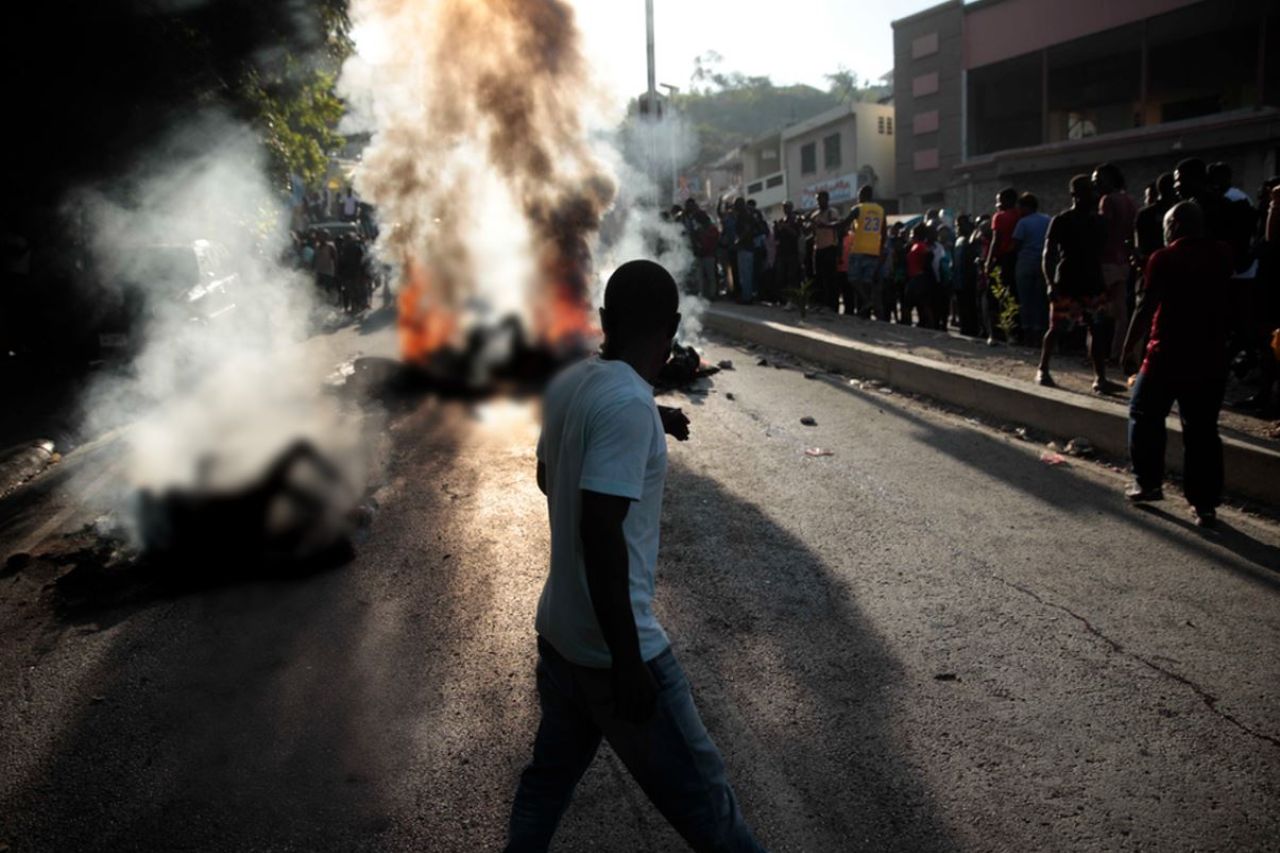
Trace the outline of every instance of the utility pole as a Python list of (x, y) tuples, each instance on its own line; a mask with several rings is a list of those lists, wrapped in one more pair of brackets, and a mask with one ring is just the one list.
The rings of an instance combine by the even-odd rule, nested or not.
[(663, 88), (667, 90), (668, 103), (663, 115), (663, 120), (671, 119), (672, 123), (667, 129), (668, 143), (668, 155), (671, 172), (672, 204), (678, 203), (679, 188), (678, 183), (678, 165), (676, 159), (676, 147), (674, 118), (672, 111), (675, 95), (679, 93), (679, 87), (668, 84), (661, 84)]

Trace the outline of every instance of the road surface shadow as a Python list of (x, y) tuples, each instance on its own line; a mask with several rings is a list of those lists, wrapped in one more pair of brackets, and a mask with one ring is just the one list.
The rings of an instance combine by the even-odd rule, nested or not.
[[(1101, 513), (1147, 534), (1152, 534), (1196, 555), (1210, 566), (1223, 567), (1272, 592), (1280, 592), (1280, 548), (1255, 539), (1242, 530), (1223, 524), (1218, 531), (1202, 531), (1171, 512), (1144, 510), (1127, 504), (1118, 488), (1110, 488), (1085, 477), (1071, 475), (1071, 466), (1090, 464), (1084, 461), (1069, 460), (1066, 465), (1048, 466), (1019, 445), (976, 429), (942, 426), (937, 420), (917, 416), (881, 393), (862, 390), (836, 377), (827, 378), (828, 385), (880, 407), (882, 411), (911, 425), (913, 438), (988, 476), (999, 477), (1002, 482), (1034, 500), (1074, 518), (1073, 523), (1089, 524), (1088, 519)], [(1172, 494), (1165, 504), (1176, 508), (1182, 501)]]
[(726, 491), (717, 481), (675, 464), (668, 475), (657, 608), (691, 680), (702, 715), (724, 753), (745, 813), (767, 848), (817, 850), (949, 850), (957, 847), (921, 774), (904, 759), (903, 731), (895, 717), (894, 685), (902, 682), (903, 671), (864, 617), (846, 586), (811, 548), (755, 505)]
[[(395, 530), (376, 527), (368, 544), (382, 562), (374, 569), (327, 572), (292, 581), (250, 582), (176, 599), (98, 633), (82, 626), (30, 671), (28, 695), (0, 698), (0, 720), (46, 714), (45, 721), (0, 733), (8, 776), (0, 785), (0, 837), (10, 850), (383, 850), (394, 827), (387, 780), (408, 778), (415, 751), (406, 734), (432, 715), (434, 685), (424, 682), (423, 649), (447, 661), (455, 639), (465, 634), (456, 624), (439, 624), (395, 596), (416, 582), (446, 596), (464, 569), (458, 562), (431, 560), (429, 547), (407, 555)], [(447, 466), (457, 451), (448, 434), (420, 417), (404, 424), (410, 450), (464, 492), (470, 487)], [(458, 505), (442, 490), (411, 508), (415, 519), (435, 530), (453, 526)], [(65, 661), (87, 653), (82, 665)]]

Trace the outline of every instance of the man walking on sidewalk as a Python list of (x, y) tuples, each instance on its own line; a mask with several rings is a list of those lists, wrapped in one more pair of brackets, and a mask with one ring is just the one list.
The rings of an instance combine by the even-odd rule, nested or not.
[(1105, 226), (1098, 212), (1092, 184), (1089, 175), (1077, 175), (1070, 180), (1071, 208), (1056, 215), (1050, 222), (1044, 241), (1043, 272), (1050, 285), (1049, 299), (1050, 307), (1049, 331), (1043, 337), (1041, 357), (1035, 379), (1038, 384), (1048, 387), (1055, 385), (1049, 371), (1052, 351), (1062, 330), (1072, 324), (1086, 323), (1089, 335), (1089, 357), (1095, 373), (1094, 393), (1105, 393), (1117, 387), (1106, 379), (1106, 363), (1113, 331), (1113, 322), (1109, 315), (1102, 268), (1102, 252), (1105, 239)]
[(547, 497), (552, 532), (550, 571), (537, 608), (538, 653), (537, 684), (542, 714), (531, 761), (521, 777), (510, 820), (508, 851), (546, 851), (576, 785), (604, 737), (666, 820), (698, 851), (761, 851), (745, 823), (727, 779), (724, 765), (695, 708), (687, 680), (652, 609), (662, 499), (667, 459), (664, 428), (682, 436), (688, 421), (664, 427), (651, 385), (667, 359), (679, 321), (677, 284), (665, 269), (651, 261), (631, 261), (621, 266), (608, 280), (601, 317), (606, 340), (601, 355), (572, 366), (554, 380), (545, 395), (543, 429), (537, 448), (537, 482)]
[(1205, 236), (1205, 215), (1196, 203), (1182, 202), (1169, 209), (1164, 221), (1167, 248), (1157, 250), (1149, 259), (1143, 281), (1142, 299), (1125, 340), (1124, 357), (1126, 372), (1136, 366), (1143, 332), (1149, 330), (1149, 339), (1130, 403), (1129, 446), (1135, 482), (1126, 489), (1126, 497), (1134, 503), (1162, 500), (1166, 435), (1165, 420), (1177, 401), (1184, 442), (1184, 491), (1198, 526), (1214, 527), (1223, 481), (1222, 445), (1217, 426), (1226, 380), (1225, 337), (1228, 317), (1224, 301), (1214, 296), (1226, 288), (1232, 269), (1230, 249), (1226, 244)]

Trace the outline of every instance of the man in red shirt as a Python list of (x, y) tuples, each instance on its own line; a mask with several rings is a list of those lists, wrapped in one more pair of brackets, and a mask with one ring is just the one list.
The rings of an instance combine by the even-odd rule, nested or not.
[(1114, 325), (1113, 340), (1107, 343), (1107, 351), (1114, 362), (1120, 360), (1124, 334), (1128, 324), (1128, 283), (1130, 274), (1129, 247), (1137, 215), (1137, 205), (1125, 189), (1125, 181), (1122, 173), (1114, 164), (1104, 163), (1096, 168), (1092, 175), (1092, 181), (1099, 197), (1098, 212), (1105, 224), (1106, 236), (1103, 247), (1102, 266), (1107, 302)]
[(1225, 301), (1215, 296), (1223, 292), (1232, 273), (1231, 251), (1226, 244), (1205, 236), (1205, 216), (1198, 204), (1183, 201), (1169, 210), (1164, 219), (1166, 247), (1151, 254), (1143, 279), (1142, 297), (1124, 344), (1124, 366), (1127, 374), (1137, 365), (1143, 332), (1148, 331), (1147, 349), (1131, 395), (1128, 440), (1135, 482), (1126, 489), (1126, 497), (1134, 504), (1162, 499), (1166, 434), (1165, 421), (1175, 400), (1178, 405), (1184, 444), (1184, 492), (1199, 527), (1214, 527), (1223, 481), (1222, 445), (1217, 426), (1227, 375), (1225, 340), (1228, 316)]
[(996, 199), (996, 211), (992, 219), (992, 228), (993, 236), (986, 261), (986, 268), (989, 273), (997, 269), (1000, 271), (1000, 281), (1010, 294), (1016, 294), (1016, 285), (1015, 281), (1017, 252), (1014, 242), (1013, 233), (1021, 214), (1017, 205), (1018, 193), (1016, 189), (1009, 187), (998, 192)]

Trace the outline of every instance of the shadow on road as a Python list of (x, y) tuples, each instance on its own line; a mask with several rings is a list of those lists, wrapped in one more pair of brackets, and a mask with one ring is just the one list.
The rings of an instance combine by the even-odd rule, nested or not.
[(918, 770), (903, 759), (902, 724), (895, 719), (894, 685), (902, 682), (902, 670), (870, 626), (845, 586), (809, 547), (756, 506), (725, 491), (715, 480), (675, 465), (668, 478), (658, 599), (661, 616), (689, 673), (702, 714), (725, 754), (745, 811), (766, 846), (784, 849), (841, 850), (947, 850), (956, 847)]
[[(455, 561), (431, 560), (428, 547), (407, 556), (386, 530), (377, 571), (335, 570), (294, 581), (252, 582), (173, 600), (129, 617), (84, 647), (95, 655), (82, 669), (55, 669), (47, 659), (38, 672), (74, 680), (35, 688), (34, 707), (46, 702), (50, 717), (37, 728), (48, 740), (24, 743), (22, 774), (0, 785), (0, 837), (14, 850), (170, 850), (211, 849), (382, 850), (393, 824), (387, 779), (405, 778), (415, 753), (405, 737), (431, 715), (434, 687), (424, 675), (423, 649), (446, 660), (458, 627), (436, 623), (406, 596), (393, 595), (414, 581), (446, 594), (463, 568)], [(456, 488), (467, 488), (447, 466), (456, 451), (449, 432), (419, 418), (407, 424), (419, 464), (448, 474)], [(457, 509), (447, 493), (432, 491), (412, 512), (432, 529), (449, 529)], [(18, 750), (11, 730), (0, 741), (0, 750)]]

